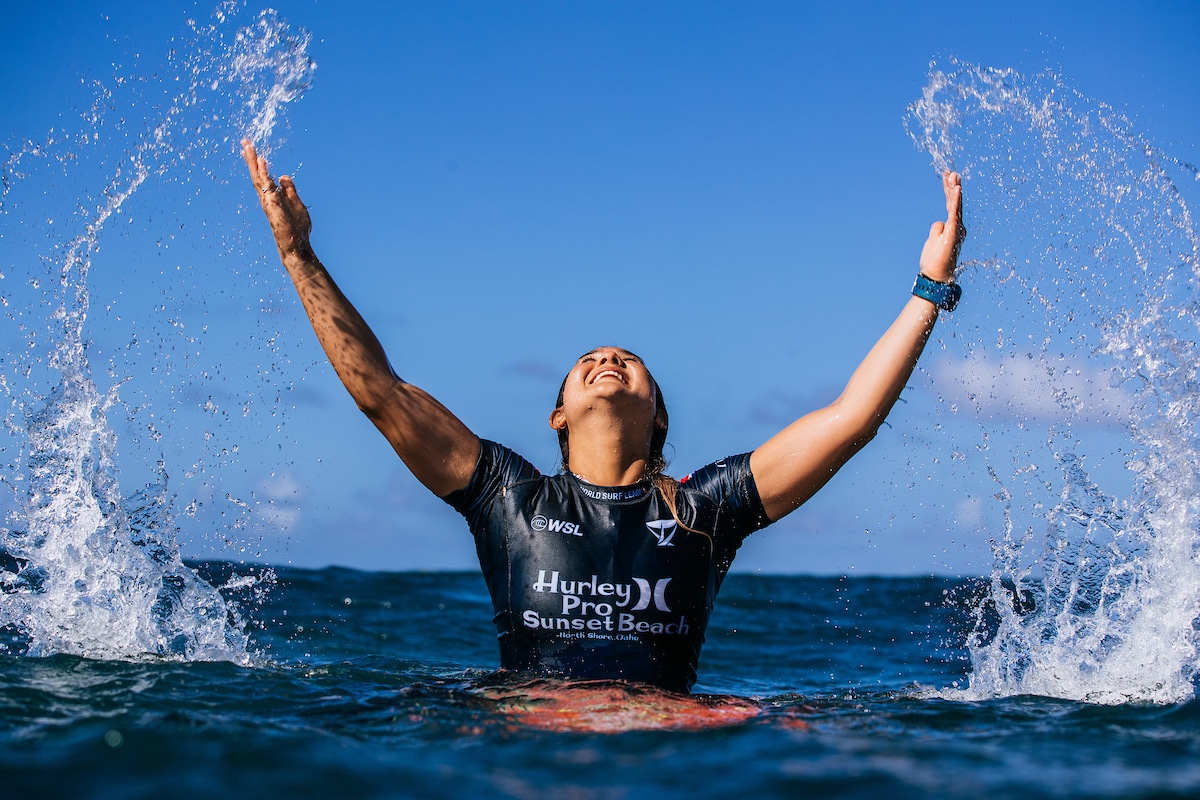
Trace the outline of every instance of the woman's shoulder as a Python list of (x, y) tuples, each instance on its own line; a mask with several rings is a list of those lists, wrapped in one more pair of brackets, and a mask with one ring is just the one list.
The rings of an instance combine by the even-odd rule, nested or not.
[(690, 473), (679, 480), (681, 486), (685, 491), (717, 496), (723, 495), (748, 482), (753, 482), (753, 476), (750, 470), (750, 452), (719, 459), (701, 468)]

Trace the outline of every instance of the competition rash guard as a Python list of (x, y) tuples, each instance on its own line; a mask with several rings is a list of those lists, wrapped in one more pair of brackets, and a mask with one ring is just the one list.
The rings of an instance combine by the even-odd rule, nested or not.
[(643, 682), (686, 693), (695, 681), (699, 654), (715, 596), (744, 537), (769, 524), (749, 468), (749, 453), (716, 461), (682, 480), (677, 496), (678, 524), (661, 494), (646, 483), (622, 487), (593, 486), (567, 473), (546, 477), (511, 449), (483, 440), (480, 458), (468, 486), (444, 498), (468, 520), (494, 607), (502, 668), (522, 673)]

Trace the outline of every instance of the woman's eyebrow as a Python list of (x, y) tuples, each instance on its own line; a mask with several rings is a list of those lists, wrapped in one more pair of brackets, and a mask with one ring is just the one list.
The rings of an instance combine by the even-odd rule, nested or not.
[[(643, 359), (635, 353), (624, 348), (610, 348), (616, 350), (621, 353), (624, 357), (628, 357), (636, 360), (642, 363)], [(581, 360), (587, 357), (595, 355), (600, 350), (609, 348), (596, 348), (585, 353), (578, 358), (577, 361)]]

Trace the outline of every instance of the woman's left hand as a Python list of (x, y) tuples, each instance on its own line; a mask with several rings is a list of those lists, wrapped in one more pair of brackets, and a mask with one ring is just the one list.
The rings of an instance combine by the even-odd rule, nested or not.
[(943, 174), (943, 186), (946, 198), (947, 218), (946, 222), (938, 221), (933, 223), (920, 257), (920, 272), (936, 282), (947, 283), (954, 281), (955, 272), (959, 250), (966, 233), (962, 220), (962, 190), (960, 176), (954, 172), (948, 171)]

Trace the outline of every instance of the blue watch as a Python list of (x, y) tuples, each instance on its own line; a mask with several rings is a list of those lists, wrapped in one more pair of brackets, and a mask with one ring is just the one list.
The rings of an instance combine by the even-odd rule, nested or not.
[(957, 305), (962, 295), (962, 287), (956, 283), (943, 283), (935, 281), (920, 273), (919, 272), (912, 289), (912, 295), (931, 301), (938, 308), (948, 311), (953, 311)]

